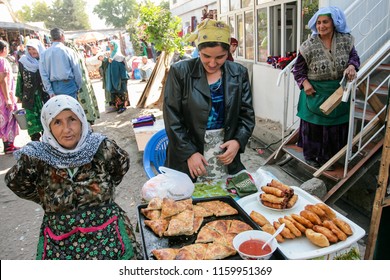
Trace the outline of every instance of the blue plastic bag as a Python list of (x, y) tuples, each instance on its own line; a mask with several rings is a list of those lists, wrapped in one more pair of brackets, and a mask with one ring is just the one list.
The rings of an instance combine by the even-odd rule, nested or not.
[(135, 69), (134, 70), (134, 77), (136, 80), (140, 80), (141, 78), (141, 74), (139, 69), (137, 68)]

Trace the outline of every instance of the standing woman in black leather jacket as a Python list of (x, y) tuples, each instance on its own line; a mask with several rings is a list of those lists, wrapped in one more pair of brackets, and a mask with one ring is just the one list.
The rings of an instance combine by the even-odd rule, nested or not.
[(164, 92), (164, 105), (163, 110), (165, 127), (169, 140), (167, 152), (166, 166), (188, 174), (195, 182), (198, 178), (202, 181), (219, 179), (228, 174), (233, 175), (245, 168), (240, 159), (240, 154), (244, 152), (246, 145), (255, 125), (255, 116), (252, 104), (252, 98), (251, 87), (247, 70), (244, 66), (227, 60), (229, 51), (230, 29), (228, 25), (221, 21), (206, 19), (200, 23), (196, 32), (189, 37), (189, 41), (194, 41), (199, 51), (199, 57), (178, 62), (172, 65), (169, 72)]

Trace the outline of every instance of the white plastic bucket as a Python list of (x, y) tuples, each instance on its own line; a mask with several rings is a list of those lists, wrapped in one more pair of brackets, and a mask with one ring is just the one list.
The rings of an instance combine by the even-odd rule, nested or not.
[(13, 114), (16, 119), (18, 124), (19, 124), (20, 129), (24, 130), (27, 129), (27, 125), (26, 112), (24, 108), (22, 108), (13, 112)]

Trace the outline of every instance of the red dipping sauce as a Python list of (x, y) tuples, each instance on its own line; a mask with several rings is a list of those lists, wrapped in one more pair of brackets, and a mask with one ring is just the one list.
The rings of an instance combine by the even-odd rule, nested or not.
[(261, 240), (257, 239), (251, 239), (242, 243), (239, 247), (239, 251), (240, 251), (245, 254), (255, 256), (260, 256), (268, 254), (271, 252), (271, 247), (268, 245), (267, 244), (263, 250), (262, 247), (263, 246), (265, 242)]

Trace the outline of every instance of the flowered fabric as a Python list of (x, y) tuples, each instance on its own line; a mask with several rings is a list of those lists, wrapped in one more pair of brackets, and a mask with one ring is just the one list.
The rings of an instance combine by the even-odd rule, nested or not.
[[(103, 243), (110, 242), (116, 243), (112, 248), (118, 248), (120, 242), (117, 234), (110, 236), (115, 228), (121, 231), (120, 235), (123, 239), (129, 238), (133, 248), (134, 254), (133, 258), (142, 257), (139, 246), (135, 239), (131, 223), (125, 214), (114, 202), (115, 189), (129, 168), (129, 158), (127, 152), (118, 147), (115, 142), (105, 139), (90, 162), (77, 168), (73, 169), (73, 173), (64, 168), (57, 168), (40, 159), (22, 154), (16, 165), (7, 172), (5, 179), (7, 185), (15, 194), (24, 199), (33, 201), (41, 205), (45, 212), (40, 233), (41, 246), (46, 238), (50, 248), (46, 248), (45, 258), (79, 258), (75, 255), (68, 254), (73, 248), (65, 249), (67, 253), (62, 256), (57, 256), (54, 252), (62, 251), (63, 246), (75, 246), (69, 243), (63, 244), (48, 239), (48, 229), (58, 237), (77, 228), (88, 228), (98, 225), (102, 229), (89, 234), (93, 235), (86, 241), (80, 231), (74, 232), (78, 237), (83, 239), (84, 246), (95, 246), (91, 243), (98, 243), (99, 250), (89, 249), (88, 253), (94, 251), (93, 256), (85, 255), (79, 257), (96, 259), (107, 258), (101, 249)], [(43, 249), (40, 245), (37, 258), (43, 258)], [(123, 257), (122, 252), (118, 252), (112, 259)], [(69, 215), (69, 219), (64, 219), (58, 214)], [(124, 236), (121, 224), (122, 222), (127, 234)], [(89, 217), (82, 220), (84, 212)], [(100, 218), (101, 212), (106, 214)], [(106, 249), (107, 253), (112, 250)], [(106, 212), (104, 207), (108, 207)], [(77, 237), (73, 237), (66, 242)], [(115, 238), (115, 242), (110, 239)]]

